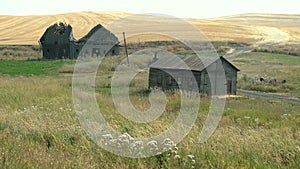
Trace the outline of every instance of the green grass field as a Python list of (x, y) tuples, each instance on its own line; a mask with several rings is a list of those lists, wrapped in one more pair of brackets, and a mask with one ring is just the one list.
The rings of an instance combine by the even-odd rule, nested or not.
[[(230, 60), (241, 69), (239, 76), (238, 87), (244, 89), (254, 90), (266, 92), (271, 92), (294, 97), (300, 98), (300, 62), (300, 56), (295, 56), (283, 54), (266, 53), (258, 52), (254, 52), (240, 55)], [(262, 83), (260, 83), (259, 78), (262, 77), (266, 80)], [(287, 83), (281, 83), (284, 79)], [(275, 84), (274, 79), (277, 79)]]
[(20, 76), (20, 75), (24, 76), (37, 75), (58, 75), (59, 73), (59, 68), (60, 68), (65, 65), (69, 64), (73, 64), (76, 62), (74, 61), (52, 61), (32, 60), (25, 60), (27, 61), (21, 60), (0, 60), (0, 74), (5, 75), (16, 76)]
[[(123, 168), (237, 168), (298, 168), (300, 164), (300, 105), (295, 104), (241, 96), (228, 98), (222, 119), (215, 133), (203, 144), (198, 143), (198, 138), (208, 111), (210, 98), (202, 97), (198, 117), (192, 129), (185, 139), (174, 148), (160, 155), (148, 158), (135, 159), (120, 157), (104, 150), (96, 144), (89, 138), (80, 125), (73, 106), (72, 95), (72, 77), (65, 72), (71, 72), (73, 61), (30, 61), (0, 60), (0, 145), (0, 168)], [(114, 107), (110, 92), (111, 68), (117, 65), (109, 58), (104, 62), (106, 66), (100, 68), (97, 76), (95, 89), (98, 103), (108, 123), (122, 133), (126, 132), (133, 136), (147, 136), (164, 131), (171, 125), (178, 113), (180, 101), (177, 95), (168, 95), (168, 102), (167, 107), (163, 115), (155, 121), (148, 124), (138, 124), (128, 121), (117, 113)], [(298, 93), (299, 76), (297, 77), (299, 58), (286, 55), (276, 55), (265, 53), (249, 53), (231, 59), (241, 70), (239, 77), (242, 82), (242, 74), (247, 74), (247, 81), (238, 83), (241, 87), (256, 85), (250, 81), (257, 75), (262, 75), (279, 79), (285, 78), (289, 83), (293, 83), (296, 87), (289, 90), (288, 94), (293, 96), (292, 91)], [(131, 91), (131, 100), (137, 109), (143, 110), (148, 108), (147, 92), (141, 93), (146, 90), (146, 81), (142, 78), (147, 78), (146, 70), (130, 84), (135, 89)], [(187, 155), (194, 155), (192, 159)], [(270, 84), (258, 84), (266, 86)], [(275, 88), (279, 86), (269, 86)]]

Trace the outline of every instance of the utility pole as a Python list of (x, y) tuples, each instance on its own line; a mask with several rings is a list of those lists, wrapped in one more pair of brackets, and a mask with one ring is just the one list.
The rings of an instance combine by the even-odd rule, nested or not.
[(124, 43), (125, 47), (125, 51), (127, 59), (127, 63), (129, 67), (129, 59), (128, 54), (126, 41), (125, 32), (123, 32)]

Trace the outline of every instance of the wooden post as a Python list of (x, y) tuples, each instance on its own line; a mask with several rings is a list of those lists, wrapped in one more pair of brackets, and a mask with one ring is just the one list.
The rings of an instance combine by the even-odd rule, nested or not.
[(123, 32), (124, 43), (125, 47), (125, 51), (127, 59), (128, 67), (129, 65), (129, 59), (128, 54), (126, 41), (125, 32)]

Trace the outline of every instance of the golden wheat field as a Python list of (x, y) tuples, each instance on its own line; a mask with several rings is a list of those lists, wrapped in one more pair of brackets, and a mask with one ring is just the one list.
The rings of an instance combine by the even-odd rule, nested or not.
[[(186, 19), (184, 20), (199, 28), (211, 41), (232, 41), (254, 43), (262, 41), (265, 42), (276, 42), (280, 43), (293, 42), (298, 42), (300, 39), (300, 31), (299, 27), (300, 23), (296, 21), (299, 16), (295, 15), (283, 15), (249, 14), (242, 15), (238, 15), (211, 19)], [(77, 12), (75, 13), (70, 13), (53, 15), (25, 16), (0, 16), (0, 20), (1, 24), (0, 29), (0, 44), (4, 45), (11, 44), (38, 44), (38, 40), (49, 26), (57, 22), (65, 22), (72, 25), (74, 37), (78, 39), (85, 35), (91, 28), (98, 24), (106, 25), (111, 22), (134, 14), (119, 12)], [(152, 35), (150, 36), (144, 35), (137, 38), (131, 38), (132, 41), (147, 41), (168, 40), (168, 37), (159, 35)], [(185, 33), (184, 28), (178, 28), (177, 31), (184, 34)], [(160, 25), (160, 22), (153, 22), (153, 27)], [(123, 32), (123, 28), (116, 28), (115, 31)]]

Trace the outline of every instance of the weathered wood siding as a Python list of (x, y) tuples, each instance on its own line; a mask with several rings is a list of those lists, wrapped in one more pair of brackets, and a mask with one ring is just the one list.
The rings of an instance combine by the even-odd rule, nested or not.
[[(181, 88), (185, 90), (191, 91), (197, 89), (198, 89), (198, 92), (205, 93), (207, 93), (210, 89), (210, 83), (208, 77), (204, 72), (194, 71), (191, 72), (187, 70), (163, 70), (154, 68), (150, 68), (149, 75), (149, 86), (150, 88), (154, 88), (156, 87), (161, 88), (164, 90), (175, 90)], [(193, 78), (195, 78), (195, 81), (193, 81)]]
[[(162, 69), (154, 68), (150, 68), (149, 73), (149, 88), (154, 88), (156, 87), (161, 88), (164, 90), (174, 90), (180, 87), (184, 90), (192, 90), (198, 87), (198, 92), (210, 95), (214, 93), (225, 93), (221, 91), (226, 90), (228, 94), (236, 94), (237, 87), (236, 82), (237, 84), (237, 69), (233, 67), (230, 63), (222, 59), (220, 59), (210, 65), (202, 71), (191, 71), (196, 81), (196, 84), (192, 83), (191, 76), (189, 76), (189, 70)], [(222, 79), (224, 76), (224, 70), (226, 79)], [(222, 82), (222, 85), (218, 84)]]
[(56, 31), (56, 27), (54, 26), (52, 26), (48, 28), (42, 37), (40, 41), (41, 41), (43, 49), (43, 58), (48, 59), (58, 59), (69, 58), (70, 56), (71, 51), (70, 44), (72, 32), (72, 28), (71, 26), (67, 26), (62, 34), (58, 34)]
[[(51, 26), (47, 29), (43, 35), (40, 40), (43, 50), (43, 59), (77, 59), (79, 55), (92, 57), (114, 55), (119, 55), (119, 50), (118, 39), (116, 36), (100, 25), (95, 26), (87, 35), (79, 40), (75, 40), (72, 33), (72, 27), (63, 23), (55, 24)], [(86, 44), (90, 46), (81, 51)], [(95, 32), (96, 34), (93, 38), (91, 38)], [(90, 40), (90, 38), (96, 40)]]
[[(227, 92), (229, 94), (236, 94), (237, 90), (237, 70), (227, 62), (223, 60), (222, 61), (225, 71), (226, 80), (227, 82), (226, 81)], [(230, 89), (231, 87), (231, 91)]]

